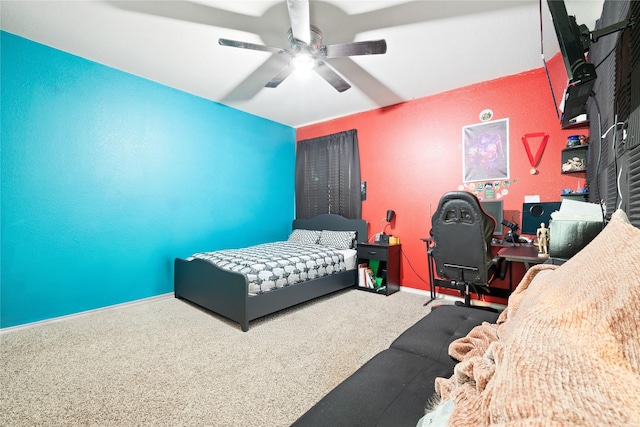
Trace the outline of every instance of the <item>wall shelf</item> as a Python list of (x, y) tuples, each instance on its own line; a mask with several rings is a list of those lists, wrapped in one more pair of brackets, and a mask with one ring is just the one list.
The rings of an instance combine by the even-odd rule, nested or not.
[(587, 201), (589, 193), (579, 192), (572, 192), (574, 193), (569, 193), (561, 194), (561, 197), (560, 195), (561, 200), (566, 199), (570, 200), (583, 201)]
[[(562, 150), (561, 157), (561, 173), (566, 174), (577, 173), (586, 171), (588, 167), (587, 162), (587, 157), (588, 145), (581, 145), (573, 147), (569, 147)], [(581, 165), (579, 167), (575, 167), (569, 166), (574, 160)]]

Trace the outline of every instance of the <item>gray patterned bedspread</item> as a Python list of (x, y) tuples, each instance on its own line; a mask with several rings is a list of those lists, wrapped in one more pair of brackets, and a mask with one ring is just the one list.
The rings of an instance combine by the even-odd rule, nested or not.
[(223, 250), (195, 254), (188, 259), (198, 258), (208, 261), (223, 269), (244, 274), (248, 277), (250, 295), (260, 294), (276, 288), (287, 286), (339, 272), (346, 271), (346, 267), (343, 254), (332, 248), (317, 244), (304, 244), (289, 242), (273, 242), (239, 249)]

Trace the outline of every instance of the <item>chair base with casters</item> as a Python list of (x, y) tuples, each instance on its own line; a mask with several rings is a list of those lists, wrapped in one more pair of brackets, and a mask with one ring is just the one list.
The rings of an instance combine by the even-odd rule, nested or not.
[[(470, 286), (477, 287), (473, 283), (464, 280), (464, 275), (465, 271), (477, 274), (478, 270), (477, 268), (451, 264), (445, 264), (445, 267), (458, 270), (460, 273), (461, 281), (452, 280), (452, 284), (458, 289), (464, 298), (464, 302), (456, 301), (454, 305), (469, 307), (493, 312), (497, 312), (499, 311), (491, 307), (472, 305), (471, 302)], [(488, 293), (490, 292), (488, 287), (481, 286)]]

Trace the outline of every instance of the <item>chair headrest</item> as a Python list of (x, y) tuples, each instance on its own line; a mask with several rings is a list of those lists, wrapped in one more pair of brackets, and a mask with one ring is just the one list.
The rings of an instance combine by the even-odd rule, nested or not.
[(471, 204), (475, 207), (481, 210), (481, 206), (478, 198), (474, 195), (468, 192), (464, 191), (457, 191), (453, 192), (449, 192), (444, 194), (440, 200), (438, 207), (438, 211), (447, 201), (457, 199), (463, 200)]
[(487, 214), (482, 207), (479, 200), (474, 194), (464, 191), (454, 191), (443, 194), (439, 202), (438, 207), (432, 218), (432, 229), (438, 227), (439, 220), (438, 216), (445, 213), (443, 211), (445, 205), (451, 205), (450, 202), (455, 201), (460, 202), (460, 204), (467, 204), (472, 211), (472, 215), (475, 217), (477, 216), (480, 221), (485, 223), (485, 233), (489, 242), (496, 224), (494, 218)]

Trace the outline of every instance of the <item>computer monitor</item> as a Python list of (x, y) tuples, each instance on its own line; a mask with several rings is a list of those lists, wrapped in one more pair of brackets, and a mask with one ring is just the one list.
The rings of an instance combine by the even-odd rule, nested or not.
[(541, 202), (537, 203), (524, 203), (522, 210), (522, 221), (521, 234), (536, 235), (541, 223), (544, 223), (547, 228), (551, 220), (551, 213), (552, 213), (560, 209), (561, 202)]
[(486, 200), (480, 202), (485, 212), (494, 218), (496, 222), (493, 235), (498, 236), (502, 236), (503, 227), (502, 223), (503, 217), (503, 200)]

